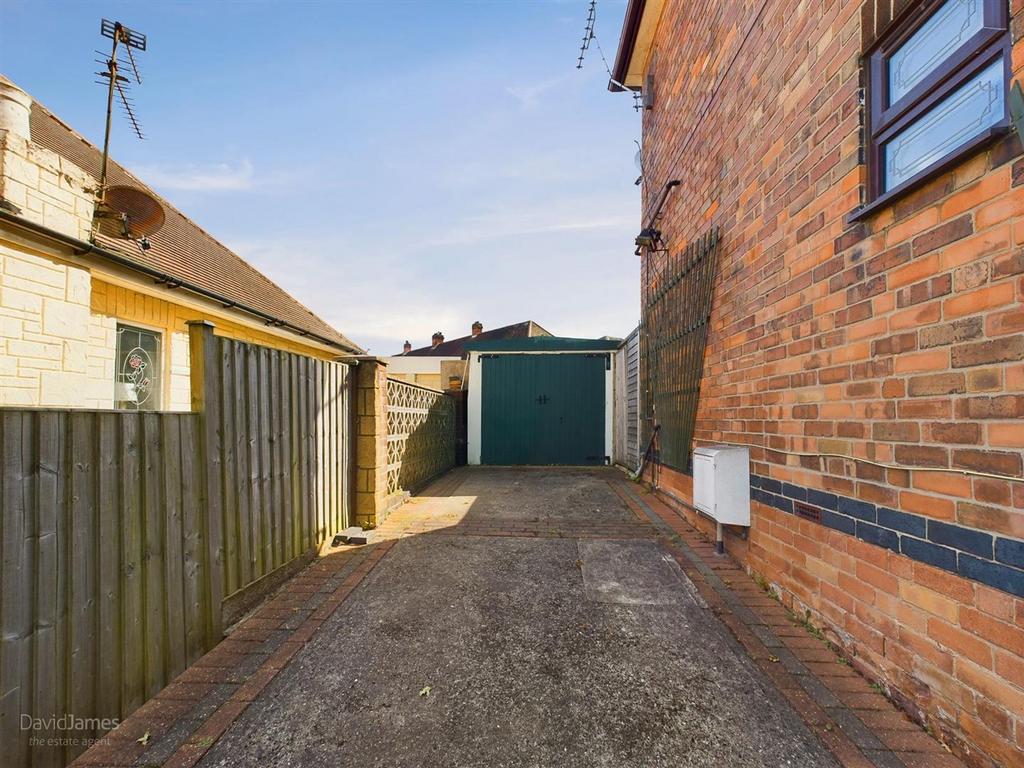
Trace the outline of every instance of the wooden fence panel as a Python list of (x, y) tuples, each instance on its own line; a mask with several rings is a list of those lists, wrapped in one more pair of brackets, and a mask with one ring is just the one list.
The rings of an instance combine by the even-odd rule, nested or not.
[[(206, 626), (212, 606), (211, 594), (198, 587), (209, 559), (201, 553), (202, 527), (193, 524), (202, 502), (199, 464), (182, 458), (196, 455), (200, 448), (196, 414), (28, 410), (0, 410), (0, 458), (3, 505), (0, 529), (3, 556), (0, 607), (3, 641), (0, 653), (0, 736), (5, 746), (4, 762), (19, 765), (65, 765), (82, 747), (29, 746), (30, 737), (88, 740), (103, 733), (94, 721), (78, 732), (54, 731), (46, 721), (68, 714), (87, 719), (124, 718), (206, 651)], [(23, 728), (22, 715), (41, 721), (41, 728)]]
[[(48, 412), (39, 415), (35, 452), (37, 465), (36, 528), (36, 600), (34, 606), (28, 606), (35, 614), (32, 645), (33, 710), (39, 712), (58, 711), (58, 702), (63, 702), (65, 680), (61, 656), (64, 645), (62, 608), (65, 596), (65, 584), (59, 573), (66, 545), (62, 531), (66, 530), (62, 520), (64, 484), (64, 453), (62, 440), (67, 419), (67, 414)], [(114, 702), (104, 701), (105, 706), (115, 706), (119, 700), (119, 691), (114, 691)], [(38, 736), (45, 738), (57, 735), (45, 728)], [(109, 605), (101, 603), (101, 612), (109, 611)], [(43, 765), (57, 765), (59, 760), (51, 760)]]
[[(302, 563), (328, 537), (349, 524), (349, 370), (348, 366), (216, 337), (208, 323), (192, 328), (190, 345), (195, 413), (20, 409), (0, 409), (0, 739), (4, 765), (64, 766), (105, 730), (95, 720), (125, 718), (223, 637), (224, 606), (233, 595), (254, 596)], [(91, 721), (82, 732), (55, 731), (51, 723), (66, 714)], [(78, 739), (78, 744), (47, 748), (46, 738)], [(32, 737), (43, 739), (43, 746), (29, 744)], [(23, 716), (34, 721), (25, 729)]]
[(166, 652), (166, 637), (162, 602), (166, 599), (167, 591), (163, 570), (164, 555), (163, 546), (163, 501), (158, 462), (167, 458), (159, 455), (160, 441), (160, 414), (146, 413), (141, 415), (143, 439), (143, 468), (141, 480), (143, 492), (143, 565), (145, 586), (144, 635), (146, 639), (145, 650), (145, 698), (149, 699), (157, 694), (164, 685), (164, 656)]
[[(204, 550), (206, 542), (201, 495), (194, 493), (182, 501), (182, 561), (183, 601), (182, 612), (183, 618), (185, 659), (195, 659), (207, 649), (207, 623), (211, 618), (204, 609), (208, 592), (204, 580), (207, 570), (207, 556)], [(201, 462), (193, 448), (200, 443), (199, 425), (196, 419), (181, 420), (180, 448), (182, 477), (197, 477), (202, 475)]]
[(349, 524), (348, 442), (349, 366), (215, 336), (211, 331), (203, 341), (216, 349), (211, 356), (220, 369), (209, 374), (213, 387), (212, 398), (219, 402), (224, 438), (218, 449), (222, 469), (223, 571), (225, 598), (238, 593), (318, 547), (328, 537)]
[[(121, 492), (119, 458), (119, 419), (116, 413), (99, 413), (97, 417), (97, 502), (99, 549), (99, 623), (98, 627), (100, 688), (97, 706), (100, 711), (122, 711), (122, 653), (123, 643), (121, 615), (122, 606), (121, 541), (123, 522), (121, 511)], [(182, 477), (193, 476), (183, 471)], [(39, 508), (42, 514), (42, 503)]]
[[(93, 478), (94, 445), (92, 441), (94, 414), (84, 411), (70, 414), (71, 440), (69, 519), (70, 563), (69, 585), (70, 641), (68, 649), (69, 691), (67, 706), (70, 713), (88, 712), (93, 708), (94, 690), (98, 671), (93, 664), (95, 649), (96, 587), (94, 581), (95, 566), (98, 555), (95, 538), (95, 502)], [(31, 471), (33, 457), (26, 456), (26, 466)], [(84, 734), (87, 739), (95, 735), (91, 731)]]
[(144, 686), (144, 667), (145, 641), (143, 617), (144, 593), (142, 513), (140, 477), (139, 418), (124, 418), (120, 420), (121, 436), (119, 457), (121, 468), (122, 505), (119, 522), (123, 537), (122, 570), (124, 666), (123, 675), (123, 708), (131, 712), (145, 701)]
[(3, 525), (0, 535), (0, 578), (3, 582), (3, 601), (0, 605), (0, 630), (3, 640), (0, 650), (0, 672), (4, 673), (0, 696), (0, 739), (6, 753), (26, 754), (28, 734), (20, 730), (20, 713), (31, 710), (31, 685), (25, 673), (30, 669), (32, 630), (31, 621), (31, 563), (26, 551), (34, 533), (30, 508), (31, 461), (23, 454), (22, 413), (3, 413), (3, 487), (2, 491)]

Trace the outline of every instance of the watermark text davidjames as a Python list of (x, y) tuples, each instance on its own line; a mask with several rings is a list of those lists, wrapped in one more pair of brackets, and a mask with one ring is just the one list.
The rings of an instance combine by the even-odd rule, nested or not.
[(65, 714), (60, 716), (42, 717), (33, 717), (27, 714), (20, 714), (20, 730), (27, 730), (47, 732), (85, 732), (108, 731), (117, 727), (120, 721), (118, 718), (79, 717), (73, 714)]

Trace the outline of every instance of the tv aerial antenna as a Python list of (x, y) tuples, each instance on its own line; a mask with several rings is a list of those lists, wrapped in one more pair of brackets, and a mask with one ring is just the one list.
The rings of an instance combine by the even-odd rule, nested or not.
[[(119, 22), (101, 19), (101, 36), (112, 40), (109, 56), (100, 51), (95, 52), (104, 58), (96, 61), (106, 68), (98, 73), (98, 83), (107, 87), (106, 119), (95, 220), (96, 229), (112, 236), (136, 240), (141, 250), (150, 248), (146, 237), (162, 227), (164, 216), (162, 207), (157, 200), (143, 190), (120, 186), (108, 187), (107, 178), (113, 109), (116, 95), (119, 106), (139, 140), (145, 139), (135, 111), (134, 100), (130, 94), (132, 79), (140, 86), (142, 81), (133, 51), (145, 52), (147, 48), (147, 36), (125, 26)], [(120, 74), (122, 70), (130, 72), (132, 78)]]
[(576, 69), (582, 69), (585, 56), (589, 48), (591, 40), (595, 39), (594, 27), (596, 20), (596, 0), (591, 0), (588, 7), (588, 12), (585, 29), (577, 62)]
[(596, 34), (595, 30), (596, 20), (597, 0), (590, 0), (587, 13), (586, 23), (576, 67), (578, 70), (583, 68), (584, 61), (592, 40), (595, 44), (610, 82), (622, 91), (632, 92), (634, 102), (633, 107), (635, 111), (639, 112), (641, 108), (641, 95), (636, 91), (615, 80)]

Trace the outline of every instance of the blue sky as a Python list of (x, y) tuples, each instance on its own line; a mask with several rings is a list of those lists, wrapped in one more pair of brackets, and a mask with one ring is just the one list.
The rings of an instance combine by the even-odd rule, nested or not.
[[(583, 70), (575, 68), (588, 0), (556, 2), (117, 2), (0, 0), (0, 70), (97, 144), (102, 140), (103, 92), (92, 81), (94, 49), (107, 47), (98, 30), (101, 17), (118, 20), (149, 35), (149, 50), (140, 57), (143, 85), (134, 90), (147, 142), (135, 140), (122, 119), (114, 123), (113, 154), (201, 225), (350, 337), (380, 355), (399, 351), (404, 338), (423, 346), (437, 329), (450, 338), (466, 334), (477, 318), (488, 328), (531, 318), (559, 336), (626, 335), (638, 318), (638, 262), (630, 245), (640, 224), (634, 155), (640, 124), (628, 94), (610, 94), (596, 46), (592, 46)], [(613, 57), (626, 0), (598, 0), (597, 35), (609, 60)]]

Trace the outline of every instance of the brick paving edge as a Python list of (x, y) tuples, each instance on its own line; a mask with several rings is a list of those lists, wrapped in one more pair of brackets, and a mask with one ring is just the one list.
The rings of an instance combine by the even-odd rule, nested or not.
[[(808, 637), (814, 637), (802, 623), (773, 599), (763, 596), (769, 603), (760, 612), (768, 614), (768, 621), (742, 601), (739, 596), (677, 531), (654, 507), (663, 506), (694, 536), (702, 540), (701, 547), (713, 553), (713, 546), (680, 515), (654, 497), (651, 505), (625, 481), (609, 481), (622, 500), (637, 513), (643, 513), (663, 534), (663, 543), (689, 577), (700, 587), (704, 582), (703, 595), (710, 605), (718, 604), (721, 608), (715, 611), (753, 661), (790, 703), (796, 712), (843, 766), (899, 768), (918, 764), (917, 759), (926, 756), (936, 768), (964, 765), (939, 742), (920, 728), (911, 732), (926, 737), (931, 748), (926, 750), (897, 750), (887, 744), (832, 689), (779, 638), (773, 626), (781, 627), (787, 624), (800, 627)], [(724, 561), (752, 584), (757, 584), (738, 564), (725, 556)], [(872, 692), (872, 696), (896, 714), (895, 706), (880, 693)], [(899, 732), (887, 732), (892, 742), (900, 742)], [(829, 645), (833, 660), (838, 663), (842, 657)], [(848, 666), (851, 675), (862, 676)]]

